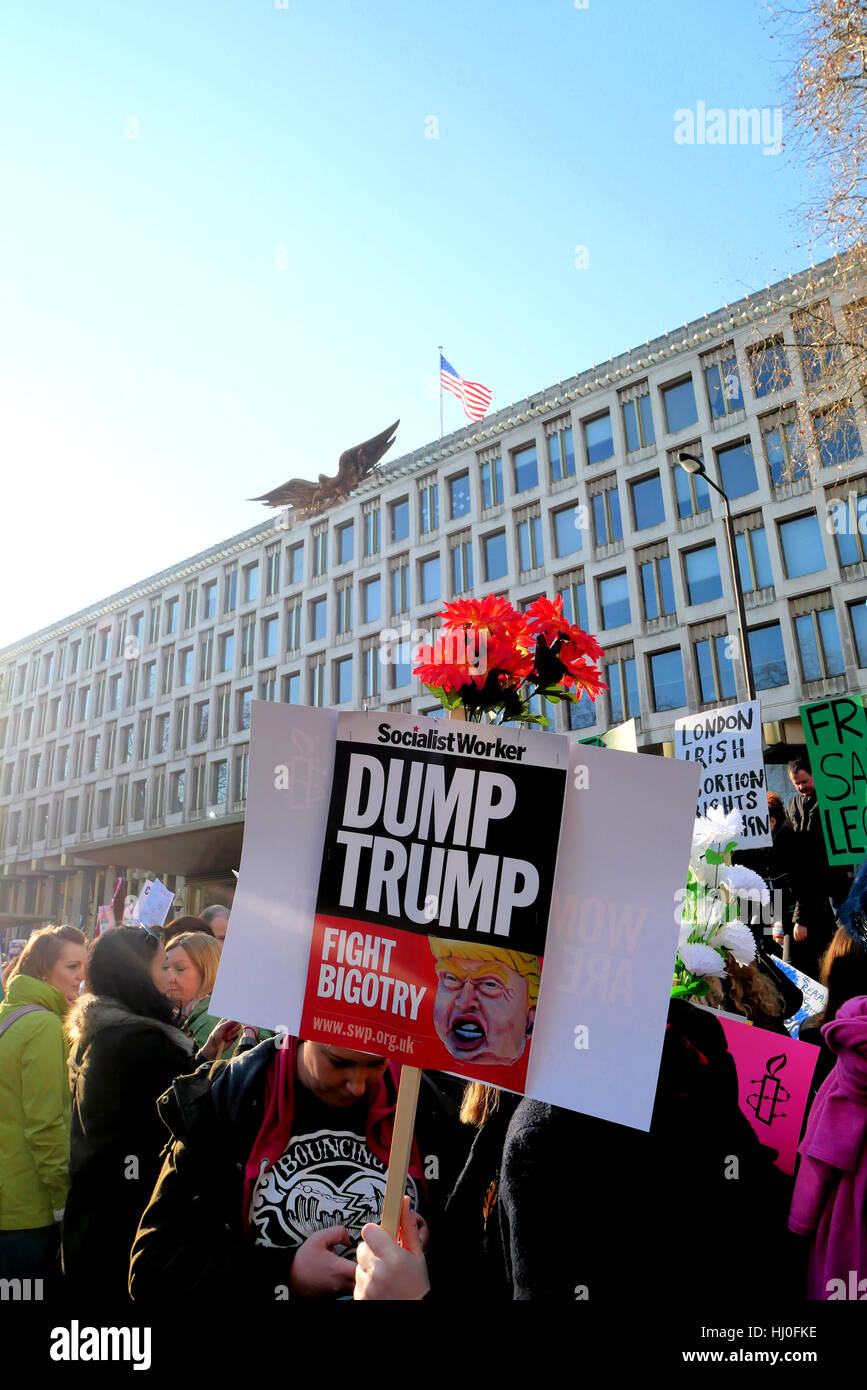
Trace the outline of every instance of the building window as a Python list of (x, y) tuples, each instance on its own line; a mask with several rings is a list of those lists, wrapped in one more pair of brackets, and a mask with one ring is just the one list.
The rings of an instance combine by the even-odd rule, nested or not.
[(458, 542), (450, 548), (451, 573), (453, 595), (457, 595), (471, 591), (473, 587), (473, 574), (472, 545), (471, 540), (467, 539)]
[[(108, 677), (108, 709), (120, 709), (121, 686), (123, 682), (123, 675), (117, 675)], [(155, 689), (147, 693), (154, 694), (156, 690), (156, 662), (152, 661), (149, 665), (150, 669), (150, 678)], [(148, 672), (148, 667), (145, 667), (145, 676)]]
[(283, 676), (282, 687), (283, 693), (282, 698), (284, 703), (297, 705), (301, 703), (301, 674), (298, 672), (288, 674)]
[(761, 398), (777, 391), (791, 387), (792, 381), (784, 347), (781, 340), (773, 339), (747, 351), (756, 396)]
[(103, 767), (103, 771), (108, 771), (112, 768), (114, 760), (117, 727), (114, 722), (106, 726), (105, 743)]
[(178, 629), (178, 621), (179, 601), (178, 597), (173, 597), (166, 601), (165, 608), (165, 614), (164, 635), (168, 635), (176, 633)]
[(512, 456), (514, 473), (514, 491), (518, 493), (534, 488), (538, 485), (538, 465), (535, 443), (514, 452)]
[(552, 512), (554, 528), (555, 552), (558, 557), (562, 557), (579, 552), (582, 548), (583, 507), (576, 505)]
[(97, 818), (96, 829), (105, 829), (109, 826), (110, 820), (110, 810), (111, 788), (104, 788), (99, 791), (98, 796)]
[(234, 796), (236, 802), (245, 801), (247, 796), (249, 765), (249, 751), (245, 747), (242, 751), (236, 752), (234, 765), (235, 769)]
[(452, 520), (470, 514), (471, 508), (470, 481), (468, 471), (448, 479), (448, 484), (450, 515)]
[[(81, 644), (79, 640), (70, 644), (69, 650), (70, 658), (69, 674), (72, 675), (78, 673)], [(18, 688), (16, 693), (20, 695), (23, 690), (24, 677), (26, 673), (24, 668), (20, 668), (20, 676)]]
[(243, 603), (255, 602), (259, 596), (259, 566), (257, 562), (244, 567), (243, 576)]
[(584, 631), (589, 631), (589, 624), (585, 583), (580, 579), (571, 579), (567, 577), (563, 577), (556, 582), (563, 600), (563, 612), (569, 624), (576, 625)]
[(859, 496), (852, 490), (847, 499), (838, 498), (828, 502), (828, 527), (835, 535), (840, 566), (846, 566), (867, 560), (867, 493)]
[(409, 581), (409, 566), (408, 561), (402, 560), (392, 569), (390, 577), (391, 585), (391, 598), (392, 616), (408, 611), (410, 606)]
[(230, 735), (230, 698), (231, 692), (229, 684), (218, 689), (216, 697), (216, 708), (215, 712), (216, 718), (215, 736), (218, 741), (225, 741)]
[(817, 445), (820, 453), (822, 467), (838, 467), (858, 457), (861, 452), (861, 446), (852, 406), (837, 406), (826, 412), (817, 412), (813, 417)]
[(78, 797), (70, 797), (66, 803), (65, 834), (69, 835), (75, 833), (77, 827), (78, 809)]
[(674, 466), (674, 473), (679, 517), (686, 517), (709, 511), (711, 507), (709, 490), (706, 480), (699, 474), (690, 474), (678, 466)]
[(380, 512), (378, 507), (366, 511), (363, 516), (364, 536), (364, 553), (366, 557), (379, 553), (380, 547)]
[(598, 547), (622, 540), (622, 524), (618, 491), (616, 485), (598, 493), (592, 499), (592, 504), (594, 520), (595, 542)]
[(760, 422), (768, 467), (772, 484), (777, 487), (809, 475), (809, 468), (803, 441), (799, 434), (795, 410), (766, 418)]
[(867, 668), (867, 602), (859, 600), (849, 604), (848, 609), (856, 651), (858, 668)]
[[(91, 711), (91, 687), (88, 685), (83, 687), (79, 690), (78, 711), (78, 721), (89, 720)], [(29, 727), (32, 716), (32, 710), (27, 710), (28, 722), (28, 728), (26, 737), (29, 737)]]
[(424, 604), (439, 600), (442, 595), (440, 564), (440, 558), (437, 554), (419, 561), (420, 602)]
[[(41, 758), (41, 754), (38, 753), (31, 755), (29, 762), (29, 774), (27, 784), (27, 790), (33, 790), (37, 788)], [(99, 736), (89, 739), (89, 746), (88, 771), (92, 772), (96, 770), (97, 763), (94, 759), (94, 743), (96, 756), (98, 760)]]
[(160, 754), (167, 752), (169, 743), (169, 734), (170, 716), (167, 712), (159, 715), (155, 722), (155, 731), (154, 754)]
[[(173, 683), (174, 661), (174, 647), (164, 648), (161, 655), (161, 683), (160, 688), (162, 696), (168, 695), (171, 691)], [(134, 667), (130, 680), (131, 687), (128, 704), (134, 703), (135, 697), (132, 687), (134, 675), (138, 668)]]
[(742, 589), (745, 594), (760, 589), (773, 587), (773, 578), (766, 535), (763, 527), (755, 527), (739, 533), (735, 536), (739, 575)]
[(586, 454), (590, 465), (599, 463), (613, 456), (614, 452), (614, 446), (610, 412), (607, 410), (599, 415), (583, 422), (583, 429)]
[(351, 583), (343, 583), (337, 587), (336, 594), (337, 616), (337, 633), (342, 635), (351, 632), (353, 625), (353, 588)]
[(264, 620), (262, 624), (262, 636), (263, 642), (261, 656), (266, 657), (277, 656), (279, 646), (279, 617), (275, 615)]
[(252, 666), (254, 659), (255, 629), (255, 619), (252, 615), (242, 619), (240, 631), (240, 667), (242, 671)]
[[(83, 670), (87, 671), (92, 667), (94, 659), (96, 638), (96, 629), (93, 627), (87, 631), (85, 642), (85, 652), (83, 666)], [(33, 684), (31, 679), (31, 689)]]
[(210, 701), (206, 700), (197, 704), (195, 708), (195, 742), (200, 743), (207, 740), (209, 727)]
[(620, 723), (627, 719), (639, 716), (640, 712), (636, 663), (634, 658), (624, 658), (605, 665), (605, 681), (609, 688), (609, 701), (612, 725)]
[(381, 580), (379, 576), (362, 582), (361, 587), (361, 598), (362, 620), (364, 624), (379, 620), (381, 616)]
[(437, 528), (439, 524), (438, 497), (438, 486), (436, 482), (428, 482), (420, 486), (419, 493), (419, 510), (420, 532), (426, 533)]
[(598, 595), (603, 629), (610, 629), (628, 624), (631, 620), (627, 572), (623, 571), (598, 580)]
[(503, 500), (502, 467), (500, 457), (486, 460), (481, 464), (480, 473), (482, 488), (482, 501), (483, 509), (487, 509), (501, 504)]
[(822, 300), (792, 315), (795, 338), (800, 348), (801, 362), (805, 381), (812, 382), (831, 375), (842, 366), (842, 346), (836, 339), (837, 332), (829, 300)]
[(218, 665), (217, 670), (221, 673), (230, 671), (234, 663), (234, 633), (230, 632), (219, 635), (218, 643)]
[(391, 688), (396, 689), (408, 685), (412, 679), (412, 648), (410, 642), (404, 642), (397, 645), (396, 656), (392, 669)]
[(655, 438), (650, 397), (645, 388), (644, 393), (622, 403), (622, 409), (628, 452), (633, 452), (655, 443)]
[(97, 638), (96, 651), (96, 662), (99, 663), (105, 662), (108, 658), (110, 645), (110, 628), (106, 627), (99, 630)]
[(698, 417), (692, 378), (688, 377), (681, 381), (662, 387), (662, 393), (666, 422), (666, 428), (669, 433), (675, 433), (697, 422)]
[(551, 482), (555, 483), (575, 475), (575, 460), (573, 435), (571, 426), (548, 435), (547, 443)]
[(193, 680), (194, 652), (192, 647), (180, 651), (179, 656), (179, 684), (181, 687), (191, 685)]
[(779, 524), (779, 530), (786, 574), (791, 579), (823, 570), (827, 566), (818, 519), (814, 512)]
[(223, 613), (225, 614), (234, 611), (236, 607), (237, 599), (237, 567), (232, 567), (231, 569), (227, 569), (224, 574)]
[(197, 589), (195, 585), (192, 585), (187, 588), (185, 598), (185, 604), (184, 627), (186, 631), (195, 626), (197, 610)]
[(749, 649), (756, 691), (787, 685), (788, 675), (782, 634), (779, 622), (775, 622), (759, 628), (748, 630)]
[(217, 581), (213, 580), (203, 584), (203, 607), (202, 618), (206, 620), (216, 617), (217, 589)]
[(137, 780), (133, 785), (133, 790), (131, 820), (134, 822), (143, 821), (145, 813), (145, 800), (147, 783), (145, 779)]
[(733, 664), (729, 652), (729, 639), (725, 636), (718, 636), (694, 642), (702, 703), (736, 698), (736, 687)]
[(654, 653), (649, 658), (654, 708), (658, 713), (685, 706), (687, 702), (681, 649), (678, 647), (667, 651)]
[(280, 585), (280, 549), (278, 545), (267, 549), (265, 557), (265, 586), (266, 596), (271, 597), (279, 591)]
[(151, 736), (152, 714), (151, 710), (147, 710), (142, 713), (139, 728), (139, 760), (142, 761), (148, 759), (150, 755), (150, 744)]
[(519, 564), (520, 572), (526, 572), (544, 565), (544, 551), (542, 537), (542, 525), (540, 516), (526, 517), (518, 523), (517, 531)]
[(311, 633), (310, 640), (315, 641), (321, 640), (327, 637), (327, 597), (324, 596), (311, 601), (310, 608), (310, 629)]
[(379, 672), (380, 668), (380, 648), (376, 645), (367, 645), (362, 652), (362, 694), (364, 698), (378, 697), (380, 690)]
[[(139, 666), (138, 662), (132, 662), (129, 667), (127, 687), (126, 707), (130, 708), (136, 703), (138, 682)], [(171, 683), (173, 664), (173, 649), (170, 649), (170, 659), (168, 667), (168, 671), (169, 687)]]
[(239, 731), (249, 730), (250, 726), (250, 713), (252, 698), (252, 688), (247, 688), (237, 692), (236, 698), (237, 710), (237, 721), (236, 726)]
[(639, 481), (631, 483), (630, 487), (635, 528), (639, 530), (653, 527), (665, 521), (665, 510), (659, 473), (657, 473)]
[(804, 681), (808, 682), (845, 674), (845, 666), (836, 615), (832, 607), (814, 610), (793, 619)]
[(124, 764), (132, 762), (134, 754), (134, 726), (130, 724), (121, 728), (121, 762)]
[(683, 560), (686, 579), (689, 603), (693, 605), (706, 603), (721, 598), (723, 594), (716, 543), (711, 544), (683, 553)]
[(485, 569), (485, 582), (492, 582), (505, 576), (508, 572), (508, 557), (505, 531), (501, 530), (484, 537), (482, 541)]
[(186, 749), (188, 739), (189, 719), (189, 699), (179, 700), (176, 707), (176, 727), (175, 750), (180, 751)]
[(311, 694), (310, 703), (314, 707), (322, 707), (325, 702), (325, 666), (324, 657), (310, 664), (310, 690)]
[(758, 486), (752, 447), (748, 440), (721, 448), (716, 452), (723, 490), (731, 500), (756, 490)]
[(199, 678), (202, 682), (211, 680), (212, 668), (213, 644), (213, 630), (209, 631), (201, 635), (200, 642)]
[(190, 813), (194, 816), (203, 811), (205, 795), (205, 783), (206, 771), (204, 758), (198, 757), (192, 760), (190, 794)]
[(169, 787), (169, 814), (175, 814), (183, 811), (185, 798), (186, 780), (186, 774), (184, 770), (171, 773)]
[(351, 702), (352, 698), (353, 672), (352, 672), (353, 660), (351, 656), (334, 662), (335, 678), (335, 704), (345, 704)]
[(302, 542), (289, 548), (287, 552), (288, 568), (288, 584), (298, 584), (303, 582), (304, 574), (304, 564), (303, 559), (304, 549)]
[(225, 805), (227, 800), (228, 780), (228, 760), (222, 759), (213, 763), (210, 770), (211, 774), (210, 799), (208, 804), (215, 805)]
[(350, 521), (336, 528), (337, 556), (338, 565), (351, 562), (354, 557), (354, 522)]
[(302, 607), (300, 599), (287, 604), (287, 651), (295, 651), (301, 648), (301, 629)]
[(670, 558), (666, 554), (640, 564), (640, 569), (645, 619), (650, 620), (676, 612)]
[(715, 420), (723, 418), (727, 415), (744, 409), (744, 403), (736, 358), (733, 352), (730, 357), (703, 367), (704, 376), (711, 418)]
[(390, 514), (390, 543), (396, 543), (408, 539), (410, 532), (409, 502), (407, 497), (390, 504), (389, 510)]

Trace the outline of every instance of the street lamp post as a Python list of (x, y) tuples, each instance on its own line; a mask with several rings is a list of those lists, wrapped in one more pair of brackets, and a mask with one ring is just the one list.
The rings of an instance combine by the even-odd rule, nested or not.
[(714, 489), (723, 499), (725, 510), (725, 521), (732, 579), (737, 609), (741, 656), (745, 677), (748, 700), (752, 701), (756, 698), (752, 667), (748, 644), (744, 599), (737, 562), (735, 542), (728, 496), (707, 473), (702, 459), (689, 453), (679, 452), (678, 463), (688, 473), (702, 475), (708, 485)]

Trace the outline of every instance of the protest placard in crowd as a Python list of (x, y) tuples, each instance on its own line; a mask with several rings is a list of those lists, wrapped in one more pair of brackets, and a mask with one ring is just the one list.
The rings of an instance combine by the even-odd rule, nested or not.
[(701, 767), (701, 781), (697, 810), (697, 816), (705, 816), (709, 808), (720, 808), (726, 814), (735, 808), (742, 813), (742, 831), (738, 839), (738, 849), (745, 849), (772, 845), (762, 749), (761, 703), (752, 701), (685, 716), (675, 722), (675, 758), (696, 763)]
[(802, 706), (800, 712), (821, 818), (829, 863), (844, 865), (859, 863), (867, 856), (867, 710), (864, 694), (854, 694)]
[(728, 1015), (719, 1019), (737, 1070), (740, 1108), (763, 1144), (778, 1151), (776, 1166), (790, 1175), (794, 1172), (798, 1144), (813, 1075), (819, 1056), (819, 1050), (816, 1046), (751, 1025), (748, 1021), (735, 1021)]
[(637, 752), (637, 727), (636, 722), (634, 718), (608, 729), (605, 734), (576, 741), (582, 744), (591, 746), (606, 747), (623, 751)]
[[(639, 1128), (650, 1126), (680, 919), (677, 909), (689, 858), (698, 777), (695, 767), (571, 743), (554, 735), (382, 713), (339, 717), (334, 711), (259, 702), (252, 705), (250, 765), (244, 843), (236, 897), (210, 1008), (216, 1014), (413, 1063), (436, 1054), (440, 1068)], [(476, 993), (477, 980), (490, 1001), (455, 1010), (446, 998)], [(471, 742), (448, 748), (448, 734), (460, 730)], [(424, 810), (428, 835), (413, 834), (418, 825)], [(394, 732), (420, 742), (393, 744)], [(330, 1013), (339, 1030), (321, 1025)]]
[(139, 896), (136, 917), (139, 925), (161, 927), (174, 901), (174, 893), (164, 886), (160, 879), (153, 880), (146, 880)]

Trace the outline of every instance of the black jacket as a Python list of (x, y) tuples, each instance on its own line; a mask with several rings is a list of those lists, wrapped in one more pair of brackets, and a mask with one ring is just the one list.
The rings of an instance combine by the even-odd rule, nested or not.
[(134, 1013), (117, 1000), (86, 994), (75, 1003), (66, 1022), (71, 1041), (69, 1064), (72, 1089), (69, 1188), (62, 1230), (63, 1269), (75, 1287), (100, 1300), (127, 1300), (129, 1256), (138, 1223), (159, 1171), (166, 1134), (157, 1110), (157, 1099), (179, 1074), (194, 1067), (194, 1044), (174, 1025)]
[(836, 907), (846, 899), (851, 886), (849, 871), (845, 866), (829, 865), (826, 848), (819, 804), (815, 794), (805, 796), (797, 795), (787, 807), (787, 814), (795, 835), (794, 855), (796, 866), (796, 895), (798, 900), (794, 913), (794, 922), (805, 921), (809, 927), (808, 911), (818, 907), (824, 924), (830, 919), (833, 928), (833, 915), (827, 901), (830, 897)]
[[(135, 1239), (130, 1268), (130, 1291), (135, 1301), (149, 1304), (200, 1296), (214, 1298), (226, 1295), (272, 1302), (288, 1284), (292, 1252), (255, 1244), (245, 1236), (243, 1224), (244, 1169), (263, 1121), (267, 1075), (281, 1040), (268, 1039), (230, 1061), (201, 1067), (191, 1076), (179, 1078), (159, 1102), (159, 1111), (171, 1137), (160, 1174)], [(437, 1162), (426, 1176), (432, 1257), (435, 1253), (439, 1213), (460, 1166), (462, 1134), (455, 1107), (426, 1074), (422, 1076), (414, 1134), (423, 1159), (435, 1155)]]

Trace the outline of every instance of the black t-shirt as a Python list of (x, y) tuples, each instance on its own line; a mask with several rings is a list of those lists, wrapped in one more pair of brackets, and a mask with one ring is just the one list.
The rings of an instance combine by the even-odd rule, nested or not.
[[(379, 1222), (384, 1198), (387, 1166), (368, 1149), (366, 1134), (369, 1104), (366, 1097), (350, 1107), (333, 1107), (321, 1101), (303, 1084), (296, 1082), (292, 1132), (283, 1155), (255, 1181), (249, 1214), (251, 1238), (255, 1244), (294, 1252), (313, 1234), (331, 1226), (345, 1226), (353, 1243), (344, 1250), (352, 1259), (364, 1224)], [(419, 1185), (410, 1175), (406, 1189), (414, 1209), (419, 1209)]]

